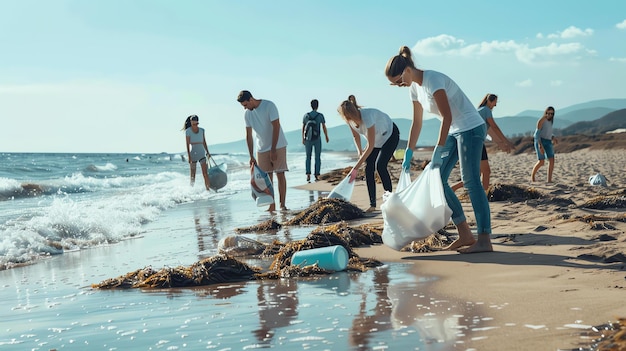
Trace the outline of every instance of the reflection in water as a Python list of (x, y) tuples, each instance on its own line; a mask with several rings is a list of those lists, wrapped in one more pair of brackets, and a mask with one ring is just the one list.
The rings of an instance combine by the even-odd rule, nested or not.
[[(392, 304), (387, 297), (387, 287), (389, 284), (388, 267), (386, 266), (374, 270), (373, 289), (362, 289), (361, 294), (361, 302), (359, 306), (359, 310), (353, 321), (349, 337), (350, 343), (357, 350), (372, 350), (371, 339), (375, 333), (391, 329), (390, 317)], [(375, 306), (371, 311), (367, 309), (368, 294), (374, 293), (375, 301)]]
[[(205, 208), (194, 208), (194, 221), (197, 237), (199, 256), (199, 260), (213, 256), (217, 251), (218, 243), (221, 236), (223, 219), (219, 216), (217, 216), (212, 206), (208, 206)], [(210, 241), (207, 244), (206, 240)]]
[(350, 277), (349, 273), (345, 272), (336, 272), (330, 275), (322, 277), (318, 277), (307, 279), (299, 279), (300, 289), (308, 289), (313, 287), (327, 289), (334, 293), (338, 295), (343, 295), (348, 293), (350, 286)]
[(257, 290), (257, 294), (259, 313), (260, 327), (253, 332), (259, 342), (270, 344), (275, 333), (275, 329), (288, 326), (297, 316), (298, 301), (297, 282), (291, 279), (280, 279), (276, 281), (260, 281)]
[(425, 345), (436, 345), (436, 347), (451, 347), (455, 344), (464, 343), (474, 338), (484, 338), (480, 334), (483, 330), (491, 329), (484, 326), (491, 318), (479, 317), (480, 307), (468, 302), (455, 302), (431, 296), (442, 296), (433, 293), (428, 289), (435, 279), (422, 278), (418, 281), (409, 282), (405, 281), (393, 282), (387, 287), (387, 294), (392, 304), (391, 321), (394, 330), (406, 330), (413, 327), (420, 336), (420, 338)]

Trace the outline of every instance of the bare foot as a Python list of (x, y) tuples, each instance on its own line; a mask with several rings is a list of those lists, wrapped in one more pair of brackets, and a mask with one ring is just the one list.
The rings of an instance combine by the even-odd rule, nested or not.
[(492, 252), (493, 249), (489, 234), (478, 234), (478, 240), (474, 244), (467, 248), (456, 250), (460, 253), (467, 254), (471, 253), (488, 252)]
[(271, 204), (268, 209), (267, 211), (270, 212), (275, 212), (276, 209), (275, 204)]
[(456, 250), (462, 247), (467, 246), (473, 245), (476, 241), (473, 237), (470, 239), (463, 239), (459, 238), (454, 241), (448, 246), (441, 249), (443, 250)]

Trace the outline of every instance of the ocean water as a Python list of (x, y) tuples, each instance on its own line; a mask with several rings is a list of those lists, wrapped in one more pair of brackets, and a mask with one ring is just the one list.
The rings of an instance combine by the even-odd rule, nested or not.
[[(148, 266), (158, 268), (186, 265), (216, 254), (218, 241), (238, 227), (253, 225), (270, 218), (270, 214), (255, 205), (250, 194), (250, 174), (247, 155), (215, 155), (216, 162), (227, 164), (229, 184), (217, 192), (204, 190), (200, 173), (196, 177), (196, 187), (189, 186), (189, 166), (176, 154), (6, 154), (0, 154), (0, 298), (0, 350), (245, 350), (261, 348), (323, 350), (384, 350), (388, 349), (445, 350), (482, 324), (473, 306), (430, 295), (427, 288), (437, 279), (415, 272), (415, 264), (390, 264), (361, 274), (342, 272), (320, 278), (236, 283), (185, 289), (143, 290), (93, 290), (89, 285)], [(252, 238), (263, 242), (297, 240), (306, 236), (312, 227), (283, 228), (275, 234), (248, 234)], [(293, 210), (304, 209), (325, 193), (288, 188), (287, 206)], [(305, 183), (304, 154), (289, 154), (288, 187)], [(350, 165), (348, 157), (340, 154), (322, 153), (322, 172)], [(269, 263), (252, 260), (247, 263), (263, 266)], [(279, 214), (277, 220), (282, 221), (287, 214)]]

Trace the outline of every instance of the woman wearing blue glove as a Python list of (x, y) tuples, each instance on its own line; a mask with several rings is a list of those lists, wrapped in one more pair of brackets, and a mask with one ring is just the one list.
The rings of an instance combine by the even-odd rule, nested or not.
[[(490, 238), (491, 233), (490, 210), (488, 201), (480, 179), (480, 165), (482, 149), (486, 133), (486, 124), (468, 98), (453, 80), (440, 72), (429, 70), (421, 70), (415, 67), (410, 49), (405, 46), (400, 49), (400, 53), (389, 60), (384, 72), (392, 85), (410, 88), (410, 95), (413, 102), (413, 120), (403, 163), (403, 169), (409, 169), (412, 152), (421, 131), (424, 110), (437, 115), (442, 120), (437, 144), (434, 149), (431, 162), (432, 167), (439, 167), (447, 203), (452, 210), (452, 219), (457, 228), (459, 236), (447, 249), (467, 253), (494, 251)], [(478, 237), (474, 238), (466, 219), (461, 203), (448, 184), (448, 177), (459, 160), (462, 180), (470, 198), (476, 220)]]
[[(350, 182), (354, 181), (362, 164), (366, 163), (365, 172), (370, 205), (366, 212), (376, 211), (376, 187), (375, 172), (377, 171), (381, 179), (382, 184), (385, 191), (392, 192), (392, 182), (387, 167), (399, 141), (399, 130), (388, 115), (381, 111), (373, 108), (362, 108), (357, 104), (354, 96), (350, 95), (348, 100), (343, 101), (338, 108), (338, 112), (351, 129), (359, 157), (350, 174)], [(361, 136), (365, 137), (367, 143), (364, 149), (361, 145)]]

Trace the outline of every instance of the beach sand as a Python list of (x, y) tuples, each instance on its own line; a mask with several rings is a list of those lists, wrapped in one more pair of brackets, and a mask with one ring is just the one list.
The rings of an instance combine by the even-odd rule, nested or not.
[[(463, 349), (496, 350), (570, 350), (580, 346), (582, 330), (626, 317), (626, 214), (625, 206), (626, 182), (624, 175), (626, 155), (623, 149), (603, 150), (586, 149), (556, 155), (553, 183), (546, 183), (547, 164), (538, 171), (537, 182), (530, 183), (530, 172), (536, 161), (535, 155), (529, 153), (513, 155), (493, 151), (489, 154), (491, 169), (491, 184), (502, 184), (534, 189), (544, 195), (541, 199), (490, 202), (494, 253), (460, 254), (454, 251), (443, 251), (423, 253), (399, 252), (382, 245), (355, 249), (361, 257), (375, 258), (384, 262), (412, 262), (416, 275), (427, 274), (441, 277), (436, 283), (428, 286), (438, 296), (447, 296), (456, 301), (463, 301), (482, 308), (481, 316), (488, 316), (483, 322), (484, 328), (478, 337), (475, 332), (464, 341)], [(340, 170), (324, 175), (323, 180), (297, 187), (301, 189), (329, 191), (344, 176)], [(358, 181), (351, 202), (363, 209), (369, 207), (365, 182)], [(475, 224), (471, 206), (462, 189), (456, 192), (461, 198), (470, 227)], [(600, 171), (607, 179), (608, 187), (591, 186), (587, 179)], [(419, 162), (430, 159), (430, 151), (415, 152), (413, 159)], [(379, 210), (375, 217), (360, 221), (382, 225), (382, 216)], [(391, 173), (399, 174), (401, 166), (399, 161), (390, 163)], [(608, 208), (592, 209), (582, 206), (596, 202)], [(383, 188), (378, 184), (378, 209), (382, 203)], [(458, 169), (450, 177), (450, 184), (459, 180)], [(453, 226), (447, 226), (446, 231), (457, 233)], [(413, 171), (414, 179), (418, 172)]]

